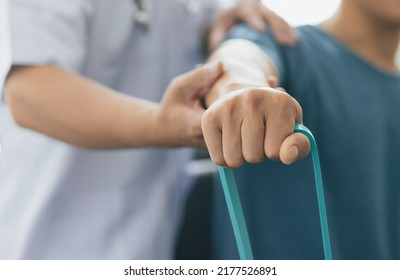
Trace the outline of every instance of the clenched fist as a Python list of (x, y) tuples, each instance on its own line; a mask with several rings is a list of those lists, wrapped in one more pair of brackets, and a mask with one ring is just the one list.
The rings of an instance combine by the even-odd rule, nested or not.
[(294, 133), (294, 123), (302, 123), (302, 109), (296, 100), (283, 90), (266, 87), (249, 87), (232, 91), (215, 101), (205, 112), (202, 119), (202, 128), (205, 140), (212, 160), (216, 164), (227, 167), (240, 167), (244, 162), (259, 163), (266, 157), (275, 160), (280, 160), (286, 164), (290, 164), (297, 160), (306, 156), (310, 150), (310, 144), (306, 136), (299, 133)]

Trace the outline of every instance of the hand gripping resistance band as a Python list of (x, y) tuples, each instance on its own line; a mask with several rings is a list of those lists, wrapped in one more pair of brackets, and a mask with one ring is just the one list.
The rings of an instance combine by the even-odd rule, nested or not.
[[(236, 184), (232, 168), (231, 169), (218, 166), (218, 169), (228, 209), (236, 240), (240, 257), (243, 260), (250, 260), (254, 259), (246, 225), (242, 209)], [(294, 131), (305, 135), (309, 139), (311, 146), (311, 151), (313, 162), (314, 172), (320, 219), (325, 260), (332, 260), (330, 241), (326, 211), (322, 178), (319, 157), (316, 142), (310, 130), (302, 124), (296, 124)]]

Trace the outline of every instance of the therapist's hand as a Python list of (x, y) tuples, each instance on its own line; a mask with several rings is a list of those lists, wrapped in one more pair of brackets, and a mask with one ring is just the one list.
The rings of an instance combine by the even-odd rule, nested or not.
[(223, 39), (226, 33), (238, 22), (245, 22), (258, 31), (263, 31), (268, 26), (269, 26), (278, 43), (289, 46), (294, 45), (296, 41), (296, 35), (293, 29), (287, 22), (274, 12), (267, 8), (258, 0), (248, 0), (246, 1), (242, 1), (234, 6), (219, 13), (211, 28), (208, 38), (209, 46), (210, 51), (214, 50)]
[(204, 142), (201, 130), (201, 118), (204, 111), (199, 104), (199, 100), (221, 75), (223, 71), (221, 63), (214, 63), (196, 69), (173, 80), (167, 90), (161, 104), (133, 97), (115, 91), (79, 75), (52, 65), (14, 67), (8, 76), (5, 88), (5, 96), (15, 122), (22, 127), (27, 128), (75, 146), (86, 148), (97, 149), (148, 147), (176, 147), (181, 146), (204, 147)]
[[(226, 87), (230, 93), (224, 95), (212, 104), (203, 115), (202, 126), (205, 140), (212, 160), (218, 165), (235, 168), (241, 166), (244, 162), (257, 163), (263, 161), (265, 157), (275, 160), (280, 160), (286, 164), (290, 164), (297, 160), (306, 156), (310, 150), (310, 145), (307, 137), (299, 133), (293, 133), (295, 122), (302, 123), (302, 110), (297, 101), (282, 89), (269, 87), (241, 85), (236, 83)], [(277, 83), (270, 80), (269, 85), (275, 87)]]
[(173, 79), (166, 91), (158, 113), (157, 122), (158, 134), (163, 138), (165, 146), (188, 146), (202, 148), (206, 148), (201, 127), (201, 121), (204, 110), (201, 104), (205, 94), (213, 85), (223, 73), (223, 67), (221, 62), (215, 62), (197, 68), (189, 72), (179, 76)]

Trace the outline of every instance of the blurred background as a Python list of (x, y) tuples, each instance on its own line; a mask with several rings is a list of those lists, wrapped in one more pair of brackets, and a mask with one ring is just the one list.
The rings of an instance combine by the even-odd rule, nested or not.
[(294, 25), (311, 24), (315, 24), (320, 22), (330, 16), (336, 9), (339, 4), (340, 0), (325, 0), (321, 1), (315, 0), (304, 0), (300, 1), (292, 0), (265, 0), (262, 1), (265, 5), (279, 14), (285, 18), (290, 24)]
[[(331, 15), (333, 11), (335, 11), (339, 4), (341, 0), (300, 0), (262, 0), (263, 4), (280, 15), (287, 20), (290, 24), (294, 25), (313, 24), (317, 24)], [(233, 2), (231, 0), (224, 0), (225, 4), (228, 5)]]

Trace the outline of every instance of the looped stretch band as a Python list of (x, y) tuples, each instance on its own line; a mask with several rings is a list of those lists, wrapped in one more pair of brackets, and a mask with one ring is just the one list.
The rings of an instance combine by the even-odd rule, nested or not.
[[(219, 173), (232, 225), (237, 244), (240, 257), (243, 260), (250, 260), (254, 259), (248, 234), (247, 228), (244, 217), (234, 176), (232, 169), (222, 167), (218, 166)], [(304, 134), (309, 139), (311, 146), (311, 153), (313, 161), (314, 172), (320, 219), (324, 252), (325, 260), (332, 260), (329, 232), (326, 211), (322, 177), (318, 152), (317, 145), (315, 140), (310, 130), (302, 124), (296, 124), (294, 130), (296, 132)]]

